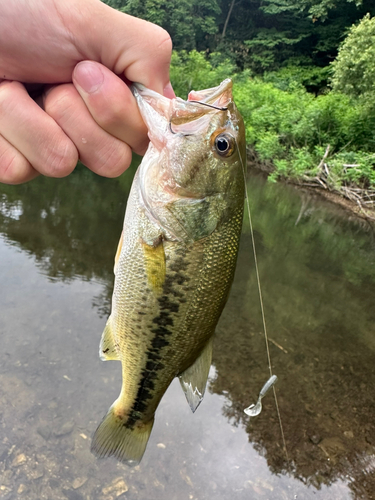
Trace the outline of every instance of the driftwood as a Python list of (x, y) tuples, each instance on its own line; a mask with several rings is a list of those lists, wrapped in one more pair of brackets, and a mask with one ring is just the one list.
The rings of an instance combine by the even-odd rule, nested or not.
[[(330, 151), (330, 145), (328, 145), (322, 158), (317, 168), (317, 174), (314, 176), (306, 174), (291, 182), (310, 188), (318, 188), (342, 197), (348, 200), (357, 206), (359, 214), (367, 219), (375, 221), (375, 189), (371, 188), (362, 188), (354, 185), (346, 184), (340, 187), (330, 171), (326, 161)], [(249, 151), (249, 160), (259, 168), (268, 172), (273, 171), (268, 161), (266, 165), (261, 164), (254, 153)], [(344, 169), (360, 167), (358, 164), (343, 164)]]

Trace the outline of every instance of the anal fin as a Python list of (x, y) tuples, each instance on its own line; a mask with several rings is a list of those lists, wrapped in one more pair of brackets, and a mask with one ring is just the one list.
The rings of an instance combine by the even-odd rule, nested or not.
[(198, 357), (192, 365), (179, 375), (180, 383), (192, 411), (195, 412), (195, 411), (203, 399), (208, 377), (212, 359), (212, 337), (203, 349)]
[(111, 317), (109, 317), (102, 335), (100, 344), (99, 353), (100, 359), (104, 361), (109, 360), (119, 360), (118, 352), (116, 346), (113, 335), (112, 331), (111, 322)]

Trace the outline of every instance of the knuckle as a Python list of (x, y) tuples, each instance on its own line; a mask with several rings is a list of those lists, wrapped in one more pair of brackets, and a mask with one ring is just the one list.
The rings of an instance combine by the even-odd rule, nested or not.
[(25, 171), (28, 169), (29, 165), (26, 159), (15, 151), (11, 151), (6, 148), (0, 148), (0, 182), (7, 184), (19, 184), (25, 181)]
[(156, 48), (158, 52), (162, 52), (162, 55), (169, 58), (172, 51), (172, 40), (168, 32), (164, 29), (158, 26), (156, 26), (157, 29), (155, 34), (154, 45)]
[(20, 91), (23, 86), (19, 82), (13, 81), (4, 81), (0, 83), (0, 108), (2, 112), (3, 112), (15, 105), (17, 102)]
[(132, 154), (130, 148), (125, 144), (119, 144), (119, 141), (113, 141), (112, 145), (103, 144), (101, 148), (97, 150), (94, 159), (91, 164), (87, 164), (88, 167), (98, 174), (107, 177), (116, 177), (123, 173), (130, 165), (132, 158)]
[(45, 99), (44, 108), (47, 114), (53, 118), (56, 122), (60, 122), (66, 115), (70, 113), (71, 109), (74, 107), (75, 99), (77, 92), (72, 84), (68, 84), (64, 85), (60, 85), (49, 91)]
[(74, 170), (78, 161), (78, 153), (72, 142), (68, 139), (64, 140), (59, 137), (56, 140), (52, 141), (49, 151), (47, 152), (44, 169), (49, 176), (59, 178), (67, 176)]

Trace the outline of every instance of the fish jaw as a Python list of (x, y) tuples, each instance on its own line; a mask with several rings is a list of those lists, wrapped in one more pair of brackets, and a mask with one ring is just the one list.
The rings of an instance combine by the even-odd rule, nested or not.
[(144, 121), (148, 129), (148, 135), (151, 142), (157, 150), (161, 150), (166, 145), (168, 134), (170, 109), (173, 101), (137, 83), (132, 85), (132, 91), (137, 103)]
[(184, 125), (182, 133), (199, 134), (204, 133), (211, 120), (215, 110), (219, 110), (226, 111), (228, 106), (233, 105), (232, 90), (232, 81), (228, 79), (222, 82), (219, 86), (213, 88), (200, 91), (190, 91), (187, 102), (180, 98), (169, 99), (152, 90), (148, 89), (141, 84), (136, 83), (132, 85), (132, 90), (138, 105), (143, 119), (147, 127), (150, 140), (159, 150), (169, 142), (172, 136), (181, 131), (178, 126)]
[(188, 101), (198, 101), (202, 103), (208, 104), (219, 107), (226, 107), (232, 100), (232, 92), (233, 84), (231, 79), (225, 79), (219, 86), (199, 91), (191, 91), (188, 96)]

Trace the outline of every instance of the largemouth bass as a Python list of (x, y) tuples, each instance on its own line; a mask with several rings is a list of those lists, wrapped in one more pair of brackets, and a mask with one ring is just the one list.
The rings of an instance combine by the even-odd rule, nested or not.
[(178, 98), (170, 100), (137, 84), (133, 91), (143, 118), (149, 131), (150, 144), (134, 179), (126, 210), (123, 231), (115, 259), (115, 281), (111, 313), (102, 336), (100, 347), (100, 359), (122, 361), (122, 391), (93, 435), (92, 452), (99, 457), (114, 456), (121, 461), (133, 465), (139, 463), (144, 453), (153, 425), (155, 412), (161, 399), (174, 377), (178, 376), (193, 413), (202, 400), (211, 363), (213, 333), (228, 296), (235, 269), (243, 215), (244, 191), (245, 135), (243, 121), (232, 99), (232, 82), (226, 79), (219, 87), (190, 93), (187, 101)]

